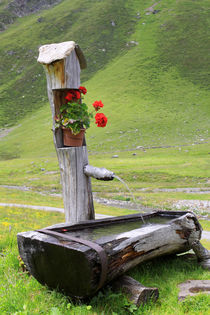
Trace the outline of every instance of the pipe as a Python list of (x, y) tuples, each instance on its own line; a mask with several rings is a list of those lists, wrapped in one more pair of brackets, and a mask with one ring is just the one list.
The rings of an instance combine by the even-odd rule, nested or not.
[(99, 180), (105, 180), (103, 181), (113, 180), (114, 178), (114, 173), (110, 171), (105, 168), (100, 168), (89, 165), (86, 165), (84, 168), (84, 174), (87, 176), (95, 178)]

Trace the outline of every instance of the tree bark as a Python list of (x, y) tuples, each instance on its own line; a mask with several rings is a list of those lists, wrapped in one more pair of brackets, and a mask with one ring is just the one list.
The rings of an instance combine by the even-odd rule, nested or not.
[[(146, 225), (142, 223), (142, 217), (140, 214), (99, 220), (86, 222), (70, 226), (66, 224), (59, 225), (42, 230), (38, 232), (27, 232), (18, 234), (18, 240), (20, 255), (32, 275), (39, 281), (53, 288), (58, 287), (69, 295), (81, 297), (92, 295), (102, 286), (123, 274), (130, 269), (142, 262), (164, 255), (181, 253), (189, 250), (193, 241), (200, 239), (201, 233), (201, 228), (196, 218), (192, 213), (174, 212), (154, 212), (149, 214), (143, 215)], [(155, 223), (158, 218), (159, 223)]]
[(191, 245), (193, 250), (195, 253), (197, 257), (198, 261), (203, 268), (206, 269), (210, 270), (210, 251), (205, 248), (200, 242), (199, 240), (194, 240)]
[(60, 167), (61, 178), (61, 182), (63, 187), (63, 193), (64, 207), (66, 222), (73, 224), (77, 223), (77, 222), (95, 219), (95, 217), (93, 201), (91, 185), (91, 181), (89, 177), (85, 176), (83, 169), (86, 164), (88, 164), (87, 147), (83, 146), (81, 147), (77, 147), (61, 148), (57, 149), (58, 158)]
[(114, 280), (110, 283), (111, 289), (117, 292), (118, 292), (122, 291), (127, 297), (130, 302), (134, 304), (138, 307), (147, 303), (151, 301), (155, 302), (158, 298), (159, 297), (159, 293), (158, 288), (148, 287), (146, 287), (134, 279), (128, 276), (124, 275)]

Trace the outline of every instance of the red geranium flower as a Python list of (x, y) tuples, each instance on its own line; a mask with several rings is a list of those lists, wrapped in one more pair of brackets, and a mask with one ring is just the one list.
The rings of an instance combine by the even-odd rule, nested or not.
[(81, 86), (79, 88), (80, 93), (84, 94), (85, 95), (87, 93), (87, 89), (85, 87)]
[(74, 98), (76, 99), (80, 99), (81, 97), (81, 95), (79, 91), (75, 90), (73, 90), (72, 93)]
[(101, 99), (100, 101), (96, 101), (92, 104), (96, 111), (97, 111), (105, 105), (101, 102)]
[(81, 98), (81, 95), (79, 91), (75, 90), (70, 90), (69, 92), (68, 90), (66, 97), (65, 95), (65, 99), (69, 102), (73, 100), (73, 99), (77, 99), (77, 100)]
[(97, 127), (105, 127), (107, 123), (108, 120), (106, 116), (102, 113), (97, 113), (95, 116), (95, 122), (97, 125)]
[(70, 92), (68, 92), (66, 96), (65, 95), (65, 99), (68, 101), (71, 101), (73, 98), (73, 94)]

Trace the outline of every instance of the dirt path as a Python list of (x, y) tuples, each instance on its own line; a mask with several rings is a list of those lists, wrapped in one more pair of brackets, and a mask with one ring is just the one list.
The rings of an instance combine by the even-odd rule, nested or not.
[(6, 128), (4, 129), (5, 128), (0, 129), (0, 139), (6, 136), (12, 131), (17, 128), (21, 126), (22, 125), (18, 125), (7, 129)]
[[(46, 211), (50, 211), (64, 213), (64, 209), (62, 208), (53, 207), (43, 206), (37, 206), (21, 204), (11, 203), (0, 203), (0, 206), (4, 207), (8, 207), (25, 208), (35, 210)], [(100, 219), (110, 217), (109, 215), (97, 214), (96, 215), (96, 219)]]

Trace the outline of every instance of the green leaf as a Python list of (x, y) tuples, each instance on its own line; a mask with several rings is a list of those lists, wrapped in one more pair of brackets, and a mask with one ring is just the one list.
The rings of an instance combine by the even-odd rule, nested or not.
[(90, 306), (89, 304), (86, 308), (87, 310), (91, 310), (92, 308), (91, 304)]
[(50, 315), (62, 315), (62, 314), (58, 308), (54, 307), (51, 309)]

